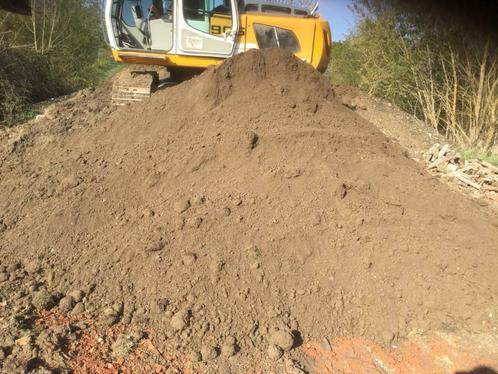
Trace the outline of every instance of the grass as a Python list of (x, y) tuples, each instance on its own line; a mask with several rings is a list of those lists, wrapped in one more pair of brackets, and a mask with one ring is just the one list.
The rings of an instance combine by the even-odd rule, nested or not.
[(488, 162), (496, 166), (498, 166), (498, 154), (490, 153), (484, 153), (481, 151), (476, 150), (472, 149), (464, 149), (459, 152), (463, 155), (462, 156), (467, 160), (472, 159), (479, 159), (479, 160)]
[(124, 65), (116, 62), (108, 55), (103, 53), (105, 55), (98, 59), (95, 65), (96, 75), (97, 81), (101, 82), (109, 79), (121, 70), (123, 69)]
[(23, 119), (26, 120), (30, 120), (34, 118), (41, 113), (34, 108), (30, 107), (29, 107), (25, 109), (23, 113)]

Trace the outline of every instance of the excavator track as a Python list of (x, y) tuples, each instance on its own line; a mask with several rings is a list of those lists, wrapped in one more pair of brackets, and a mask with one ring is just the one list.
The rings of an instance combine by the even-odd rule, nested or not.
[(144, 67), (130, 67), (119, 73), (114, 82), (112, 92), (112, 102), (116, 105), (125, 105), (132, 102), (140, 102), (146, 99), (150, 98), (159, 81), (159, 75), (156, 70), (148, 69), (144, 69)]
[(140, 102), (150, 98), (153, 93), (158, 89), (168, 86), (174, 85), (190, 79), (201, 73), (205, 69), (183, 68), (168, 68), (156, 66), (148, 66), (132, 65), (119, 73), (115, 78), (112, 91), (112, 102), (116, 105), (125, 105), (132, 102)]

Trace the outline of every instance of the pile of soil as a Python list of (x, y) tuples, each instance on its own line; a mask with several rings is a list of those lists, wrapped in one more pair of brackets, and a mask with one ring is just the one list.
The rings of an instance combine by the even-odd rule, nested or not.
[[(93, 319), (102, 329), (117, 324), (145, 326), (155, 333), (155, 344), (161, 351), (172, 350), (186, 354), (204, 372), (217, 365), (229, 365), (234, 373), (250, 361), (269, 368), (274, 360), (297, 354), (292, 350), (306, 340), (337, 336), (364, 336), (389, 345), (415, 332), (459, 330), (478, 332), (495, 330), (498, 301), (497, 216), (451, 190), (429, 175), (400, 148), (368, 122), (342, 105), (326, 78), (284, 50), (262, 50), (239, 55), (185, 83), (157, 92), (150, 100), (112, 110), (103, 95), (91, 93), (102, 110), (78, 122), (78, 116), (72, 117), (70, 131), (53, 132), (49, 143), (34, 135), (14, 148), (8, 140), (0, 154), (0, 273), (5, 288), (19, 261), (46, 282), (51, 302), (64, 312)], [(29, 304), (38, 297), (34, 290), (26, 296)], [(47, 118), (44, 129), (60, 120)]]

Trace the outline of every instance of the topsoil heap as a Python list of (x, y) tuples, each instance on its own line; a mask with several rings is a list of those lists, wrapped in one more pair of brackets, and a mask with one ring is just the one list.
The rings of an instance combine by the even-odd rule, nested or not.
[(103, 100), (109, 89), (99, 89), (75, 103), (53, 109), (52, 117), (31, 126), (15, 139), (3, 140), (0, 149), (0, 256), (3, 266), (18, 262), (35, 269), (63, 295), (73, 289), (83, 289), (86, 296), (77, 309), (107, 325), (119, 322), (145, 324), (159, 332), (159, 340), (181, 352), (198, 351), (213, 358), (229, 339), (242, 356), (275, 356), (304, 340), (341, 335), (367, 336), (387, 345), (414, 332), (460, 330), (479, 333), (495, 329), (498, 304), (498, 219), (480, 205), (449, 190), (370, 124), (340, 104), (326, 78), (284, 50), (261, 50), (239, 55), (183, 84), (160, 91), (147, 102), (124, 106), (113, 112)]

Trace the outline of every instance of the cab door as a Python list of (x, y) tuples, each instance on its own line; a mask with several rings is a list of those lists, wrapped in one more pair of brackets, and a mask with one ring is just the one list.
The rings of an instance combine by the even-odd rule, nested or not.
[(237, 0), (178, 0), (177, 7), (177, 53), (185, 55), (198, 55), (216, 57), (228, 57), (233, 55), (239, 26)]

